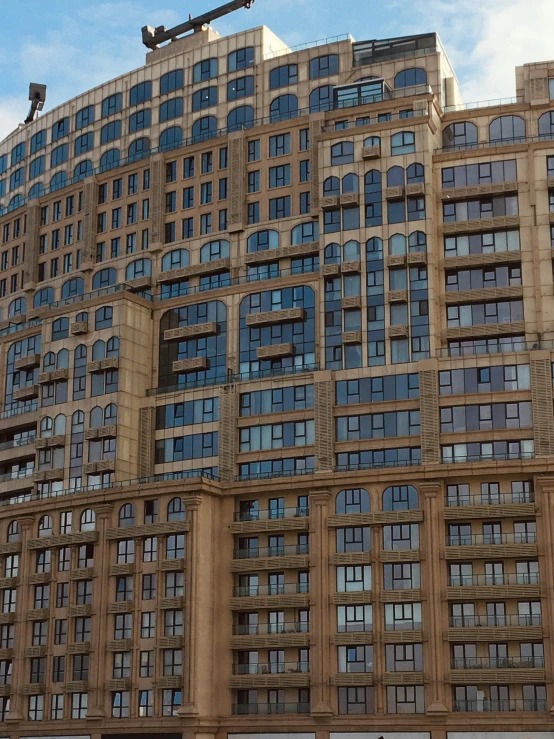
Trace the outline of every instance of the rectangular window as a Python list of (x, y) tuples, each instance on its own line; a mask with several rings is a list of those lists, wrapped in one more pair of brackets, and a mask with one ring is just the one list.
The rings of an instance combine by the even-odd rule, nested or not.
[(270, 136), (269, 143), (269, 157), (274, 157), (283, 156), (291, 153), (291, 144), (290, 133)]

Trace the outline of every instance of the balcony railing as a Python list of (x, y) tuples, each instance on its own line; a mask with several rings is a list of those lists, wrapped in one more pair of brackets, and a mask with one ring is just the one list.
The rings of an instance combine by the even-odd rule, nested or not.
[(415, 630), (420, 630), (422, 627), (422, 623), (418, 621), (412, 620), (405, 620), (405, 621), (389, 623), (385, 623), (385, 631), (392, 631)]
[(233, 665), (233, 674), (238, 675), (278, 674), (289, 673), (306, 673), (310, 672), (310, 662), (305, 661), (303, 662), (276, 662), (265, 664), (237, 664)]
[(276, 557), (288, 555), (305, 555), (309, 554), (309, 544), (301, 544), (299, 545), (280, 545), (265, 547), (238, 548), (234, 550), (234, 559), (239, 559), (269, 557)]
[(309, 506), (298, 506), (294, 507), (290, 507), (274, 509), (270, 509), (243, 511), (234, 512), (234, 522), (252, 521), (271, 520), (287, 518), (302, 517), (309, 516)]
[(472, 586), (517, 585), (539, 584), (539, 573), (501, 573), (499, 574), (489, 574), (467, 575), (449, 577), (448, 582), (448, 586)]
[(384, 468), (404, 467), (411, 466), (417, 466), (421, 465), (421, 460), (416, 460), (412, 461), (408, 460), (395, 460), (391, 461), (387, 461), (368, 463), (363, 463), (347, 465), (339, 465), (334, 467), (334, 472), (344, 472), (364, 470)]
[(514, 145), (554, 140), (554, 133), (546, 133), (535, 136), (528, 136), (506, 137), (506, 138), (475, 143), (461, 144), (448, 146), (435, 150), (435, 154), (446, 153), (454, 151), (474, 150), (492, 147)]
[(451, 464), (473, 462), (504, 461), (509, 460), (534, 459), (534, 451), (524, 451), (520, 450), (506, 453), (480, 454), (460, 455), (443, 455), (441, 461), (444, 464)]
[(543, 712), (547, 710), (546, 704), (546, 700), (531, 700), (527, 699), (513, 700), (490, 700), (461, 701), (454, 701), (453, 708), (454, 712), (494, 712), (515, 711), (538, 712)]
[(519, 626), (540, 626), (542, 623), (542, 618), (540, 614), (534, 615), (528, 615), (511, 614), (507, 615), (483, 615), (450, 617), (450, 627), (455, 628), (494, 627)]
[(233, 625), (233, 635), (259, 635), (278, 634), (301, 633), (309, 633), (310, 629), (310, 622), (298, 621), (293, 622), (287, 622), (260, 624)]
[(307, 468), (276, 470), (265, 472), (259, 472), (240, 475), (235, 476), (234, 481), (261, 480), (282, 477), (290, 477), (314, 474), (315, 470), (311, 467), (307, 467)]
[(451, 661), (451, 669), (465, 669), (511, 669), (544, 668), (544, 656), (536, 656), (534, 657), (506, 657), (502, 658), (498, 657), (453, 658)]
[(0, 420), (15, 417), (26, 413), (35, 412), (38, 408), (38, 400), (34, 400), (25, 404), (25, 405), (7, 409), (0, 413)]
[(451, 535), (446, 537), (446, 546), (479, 545), (523, 544), (537, 543), (537, 532), (522, 532), (518, 533), (510, 533), (473, 534)]
[(0, 482), (7, 482), (13, 480), (27, 478), (32, 476), (35, 470), (33, 469), (21, 469), (23, 470), (14, 471), (1, 475), (0, 476)]
[(309, 583), (284, 583), (272, 585), (257, 585), (237, 586), (233, 588), (233, 595), (236, 597), (252, 597), (264, 595), (299, 594), (305, 594), (309, 593)]
[[(5, 328), (0, 331), (0, 337), (6, 336), (23, 330), (31, 327), (41, 325), (42, 321), (39, 319), (32, 319), (28, 321), (23, 323), (14, 323)], [(0, 215), (1, 213), (1, 207), (0, 209)]]
[(461, 494), (455, 495), (446, 495), (446, 507), (460, 507), (480, 505), (491, 505), (514, 504), (533, 503), (535, 499), (534, 491), (524, 491), (520, 492), (515, 492), (492, 494), (465, 495)]
[(0, 450), (3, 450), (27, 446), (34, 443), (36, 439), (36, 432), (33, 431), (19, 437), (0, 443)]
[(295, 366), (269, 369), (246, 373), (232, 374), (199, 380), (195, 380), (172, 386), (162, 386), (155, 388), (148, 389), (146, 393), (147, 397), (170, 393), (181, 392), (191, 389), (215, 385), (232, 384), (245, 381), (289, 375), (295, 375), (319, 370), (319, 364), (311, 364)]
[(463, 340), (463, 346), (450, 346), (446, 348), (438, 349), (437, 354), (437, 358), (446, 358), (481, 355), (487, 355), (516, 352), (532, 351), (539, 349), (552, 349), (554, 344), (551, 340), (531, 342), (527, 342), (523, 337), (499, 337), (498, 343), (492, 343), (491, 340), (469, 340), (471, 341)]
[(250, 704), (233, 704), (233, 715), (263, 715), (286, 714), (305, 714), (310, 713), (310, 703), (269, 703), (267, 704), (254, 703)]

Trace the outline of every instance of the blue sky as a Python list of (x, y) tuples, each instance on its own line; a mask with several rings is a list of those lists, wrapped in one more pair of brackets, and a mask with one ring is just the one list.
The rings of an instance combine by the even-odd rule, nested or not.
[[(357, 41), (433, 31), (438, 31), (456, 71), (466, 102), (515, 96), (514, 68), (517, 64), (554, 58), (551, 30), (554, 26), (554, 2), (549, 0), (379, 0), (257, 0), (250, 10), (241, 10), (213, 23), (214, 27), (222, 36), (264, 23), (291, 46), (350, 32)], [(145, 51), (139, 31), (143, 25), (163, 25), (169, 27), (221, 4), (224, 0), (21, 0), (0, 0), (3, 41), (0, 51), (0, 139), (14, 129), (28, 111), (28, 85), (30, 81), (48, 84), (48, 109), (96, 85), (143, 64)]]

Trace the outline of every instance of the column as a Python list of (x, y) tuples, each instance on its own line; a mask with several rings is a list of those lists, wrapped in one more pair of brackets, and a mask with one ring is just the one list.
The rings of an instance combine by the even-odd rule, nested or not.
[(197, 669), (196, 661), (198, 632), (198, 611), (199, 607), (198, 590), (198, 511), (203, 498), (199, 496), (185, 498), (186, 515), (189, 526), (189, 532), (187, 533), (185, 567), (184, 641), (183, 668), (183, 680), (182, 705), (178, 712), (180, 716), (194, 716), (198, 714), (196, 689)]
[(440, 434), (439, 409), (438, 363), (436, 359), (420, 361), (419, 383), (420, 387), (420, 417), (421, 439), (421, 458), (423, 463), (433, 463), (440, 462)]
[(110, 543), (106, 538), (106, 532), (112, 515), (113, 507), (111, 503), (95, 506), (96, 524), (98, 535), (94, 558), (93, 600), (92, 607), (93, 618), (92, 629), (93, 641), (91, 645), (91, 654), (89, 668), (89, 685), (87, 719), (102, 719), (106, 717), (105, 710), (105, 685), (106, 643), (109, 637), (106, 630), (109, 626), (107, 614), (110, 586), (109, 574), (110, 564)]
[(425, 568), (423, 578), (423, 589), (426, 599), (426, 607), (424, 615), (423, 630), (427, 640), (424, 652), (424, 662), (427, 690), (431, 693), (426, 696), (427, 714), (436, 715), (446, 714), (448, 710), (446, 706), (445, 665), (443, 645), (443, 623), (441, 597), (443, 582), (440, 560), (444, 555), (444, 540), (442, 520), (442, 507), (440, 499), (442, 492), (442, 485), (440, 481), (430, 481), (419, 484), (419, 492), (423, 499), (424, 515), (424, 530), (421, 544), (424, 551)]
[(329, 610), (330, 588), (329, 580), (328, 511), (331, 494), (326, 489), (310, 493), (310, 572), (311, 610), (310, 617), (311, 703), (311, 715), (324, 718), (332, 715), (330, 685), (330, 635)]
[[(537, 523), (538, 535), (540, 584), (542, 623), (548, 625), (554, 623), (554, 564), (552, 554), (554, 543), (554, 477), (543, 477), (537, 476), (535, 480), (537, 508)], [(547, 699), (551, 705), (549, 713), (554, 714), (554, 690), (552, 686), (554, 665), (554, 637), (550, 629), (545, 630), (543, 638), (545, 645), (546, 669), (546, 681), (549, 692)]]
[(27, 542), (32, 536), (32, 530), (36, 520), (30, 516), (17, 519), (20, 527), (21, 537), (21, 551), (19, 559), (18, 576), (19, 584), (17, 588), (13, 653), (12, 664), (12, 675), (10, 705), (10, 709), (6, 722), (17, 722), (26, 719), (26, 708), (24, 704), (23, 688), (28, 682), (28, 673), (25, 662), (25, 651), (28, 634), (26, 616), (27, 612), (32, 607), (31, 598), (32, 586), (28, 585), (29, 576), (33, 571), (30, 561), (32, 553), (27, 547)]

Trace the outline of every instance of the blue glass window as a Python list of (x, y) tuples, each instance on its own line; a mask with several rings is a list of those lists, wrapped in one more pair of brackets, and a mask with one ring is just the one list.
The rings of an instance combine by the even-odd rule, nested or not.
[(203, 88), (195, 92), (192, 97), (192, 108), (193, 112), (210, 107), (217, 104), (218, 100), (218, 89), (214, 86)]
[(117, 271), (113, 268), (106, 268), (94, 274), (92, 282), (92, 289), (99, 289), (107, 287), (113, 285), (117, 283)]
[(10, 177), (10, 190), (12, 191), (17, 188), (24, 184), (25, 180), (25, 168), (20, 168), (12, 173)]
[(317, 79), (339, 73), (339, 56), (335, 54), (330, 55), (321, 56), (310, 61), (310, 72), (309, 76), (311, 80)]
[[(38, 182), (30, 190), (28, 195), (28, 199), (30, 200), (42, 197), (44, 194), (44, 186), (42, 182)], [(2, 195), (2, 186), (1, 188), (2, 183), (0, 183), (0, 198)]]
[(62, 299), (65, 299), (79, 295), (82, 295), (84, 292), (84, 282), (83, 278), (77, 277), (69, 280), (64, 283), (62, 287)]
[(146, 81), (136, 85), (130, 89), (129, 98), (129, 104), (132, 106), (145, 102), (151, 99), (152, 95), (152, 81)]
[(105, 144), (115, 140), (121, 137), (121, 120), (117, 120), (109, 123), (102, 127), (101, 132), (101, 144)]
[(52, 127), (52, 143), (68, 135), (70, 130), (70, 120), (68, 116), (55, 123)]
[(21, 142), (21, 143), (17, 145), (12, 149), (11, 156), (11, 166), (14, 166), (24, 160), (25, 156), (26, 147), (25, 146), (25, 142)]
[(130, 144), (128, 152), (128, 157), (130, 161), (138, 160), (149, 155), (150, 151), (150, 139), (145, 137), (136, 140)]
[(84, 160), (77, 165), (74, 169), (73, 180), (75, 182), (79, 181), (87, 177), (92, 176), (93, 172), (93, 166), (91, 160)]
[(332, 108), (333, 98), (333, 86), (328, 85), (317, 88), (311, 92), (309, 100), (310, 108), (310, 113), (322, 111), (327, 111)]
[(218, 73), (218, 60), (214, 58), (200, 61), (193, 66), (193, 82), (194, 84), (217, 77)]
[(33, 307), (36, 308), (47, 306), (54, 301), (54, 292), (53, 288), (44, 288), (37, 291), (34, 296), (33, 303)]
[(254, 47), (246, 47), (232, 52), (228, 56), (228, 72), (231, 72), (250, 67), (254, 65), (255, 54), (254, 51)]
[(178, 147), (181, 143), (183, 137), (181, 127), (176, 126), (165, 130), (160, 136), (159, 141), (159, 145), (162, 150), (166, 150)]
[(237, 130), (249, 127), (253, 125), (254, 117), (254, 109), (250, 106), (240, 106), (230, 112), (227, 118), (227, 126), (229, 130)]
[(270, 89), (278, 89), (278, 88), (298, 83), (298, 67), (295, 63), (278, 67), (270, 71)]
[(183, 115), (183, 98), (179, 97), (177, 98), (173, 98), (161, 104), (159, 111), (159, 119), (160, 123), (180, 117)]
[(286, 120), (298, 116), (298, 100), (297, 95), (287, 94), (278, 97), (271, 102), (270, 109), (270, 117), (272, 121)]
[(227, 100), (230, 101), (243, 98), (254, 94), (254, 76), (245, 76), (243, 77), (236, 78), (228, 82), (227, 87)]
[(131, 280), (147, 276), (151, 276), (152, 272), (152, 265), (151, 260), (147, 258), (135, 260), (128, 265), (126, 269), (126, 279)]
[(100, 162), (100, 167), (102, 171), (105, 171), (119, 166), (120, 158), (120, 150), (116, 148), (109, 150), (102, 155)]
[(93, 149), (94, 147), (94, 135), (91, 131), (78, 137), (75, 142), (74, 149), (74, 156), (77, 157)]
[(139, 111), (130, 116), (129, 123), (129, 132), (132, 133), (142, 130), (151, 126), (151, 113), (150, 109), (145, 109), (140, 111)]
[(121, 111), (122, 107), (122, 93), (116, 93), (104, 99), (102, 103), (102, 118), (107, 117)]
[(425, 70), (421, 68), (410, 68), (401, 71), (395, 76), (394, 83), (395, 89), (409, 87), (407, 86), (423, 85), (427, 83), (427, 74)]
[(67, 182), (67, 176), (65, 172), (60, 172), (53, 176), (50, 182), (50, 190), (53, 191), (63, 188)]
[(183, 69), (178, 69), (167, 73), (160, 78), (160, 94), (167, 94), (184, 87), (184, 74)]
[(7, 169), (7, 155), (5, 154), (1, 156), (0, 157), (0, 174), (4, 173)]
[(78, 130), (91, 124), (95, 121), (94, 106), (90, 105), (78, 111), (77, 112), (75, 118), (75, 128)]
[(46, 161), (46, 157), (43, 155), (36, 158), (30, 162), (29, 169), (29, 179), (31, 180), (44, 173)]
[(213, 116), (207, 116), (197, 120), (193, 125), (192, 131), (192, 135), (195, 140), (205, 140), (214, 137), (217, 131), (217, 119)]
[(69, 156), (69, 149), (68, 144), (63, 144), (54, 149), (51, 154), (51, 167), (55, 167), (60, 165), (67, 161)]
[(31, 149), (30, 153), (32, 154), (46, 147), (46, 130), (42, 130), (33, 135), (31, 139)]

